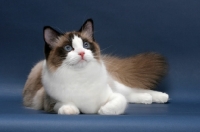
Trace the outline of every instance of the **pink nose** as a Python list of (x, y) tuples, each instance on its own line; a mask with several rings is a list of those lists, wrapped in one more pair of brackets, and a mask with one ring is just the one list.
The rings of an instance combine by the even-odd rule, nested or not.
[(85, 52), (79, 52), (79, 54), (82, 58), (83, 59)]

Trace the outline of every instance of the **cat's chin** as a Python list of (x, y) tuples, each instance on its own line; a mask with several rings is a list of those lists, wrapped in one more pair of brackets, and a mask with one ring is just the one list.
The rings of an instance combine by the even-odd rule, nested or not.
[(77, 64), (72, 65), (72, 67), (77, 68), (83, 68), (87, 66), (90, 61), (84, 60), (81, 59), (81, 60), (76, 63)]

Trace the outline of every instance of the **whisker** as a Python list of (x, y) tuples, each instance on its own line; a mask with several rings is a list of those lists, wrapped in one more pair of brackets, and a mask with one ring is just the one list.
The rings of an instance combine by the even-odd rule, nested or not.
[(100, 50), (100, 52), (105, 51), (107, 49), (112, 47), (114, 45), (111, 45), (107, 47)]

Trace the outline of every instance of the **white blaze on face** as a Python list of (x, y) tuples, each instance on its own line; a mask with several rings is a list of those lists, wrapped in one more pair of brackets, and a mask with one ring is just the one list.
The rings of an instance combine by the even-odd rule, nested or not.
[(65, 61), (65, 63), (70, 64), (68, 65), (73, 65), (73, 67), (83, 67), (94, 58), (92, 53), (91, 50), (87, 49), (86, 50), (83, 46), (83, 42), (82, 38), (81, 38), (76, 35), (74, 35), (74, 38), (72, 40), (72, 47), (75, 49), (69, 52)]
[(74, 51), (79, 52), (80, 52), (84, 51), (83, 44), (83, 42), (81, 38), (75, 35), (74, 36), (74, 37), (72, 41), (72, 45), (74, 49)]

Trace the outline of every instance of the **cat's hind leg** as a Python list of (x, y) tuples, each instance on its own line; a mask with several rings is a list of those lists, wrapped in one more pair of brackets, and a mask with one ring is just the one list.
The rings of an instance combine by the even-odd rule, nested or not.
[(123, 114), (126, 108), (127, 104), (127, 102), (124, 96), (118, 93), (113, 93), (109, 98), (106, 104), (102, 106), (101, 107), (98, 112), (98, 114), (105, 115), (116, 115)]
[(169, 95), (166, 93), (161, 92), (152, 90), (140, 89), (139, 90), (140, 92), (147, 93), (151, 95), (152, 97), (152, 101), (156, 103), (164, 103), (168, 102), (169, 99)]
[(112, 82), (114, 83), (110, 83), (110, 85), (113, 90), (114, 91), (120, 93), (125, 96), (128, 102), (131, 103), (136, 103), (151, 104), (152, 102), (159, 103), (165, 103), (169, 100), (169, 96), (168, 94), (156, 91), (150, 90), (139, 88), (131, 88), (124, 85), (116, 81)]
[(152, 101), (152, 96), (148, 93), (137, 93), (133, 92), (129, 94), (126, 96), (128, 102), (133, 103), (137, 103), (148, 104), (152, 104), (153, 100)]
[(152, 102), (159, 103), (166, 103), (169, 99), (169, 95), (165, 93), (160, 92), (151, 90), (146, 90), (138, 88), (131, 88), (134, 89), (132, 93), (131, 93), (126, 96), (128, 101), (128, 102), (132, 103), (136, 103), (151, 104)]
[(33, 96), (32, 106), (30, 106), (34, 109), (39, 110), (43, 109), (44, 97), (45, 92), (44, 94), (44, 89), (42, 86), (36, 93), (34, 97)]
[(54, 111), (59, 114), (72, 115), (78, 115), (80, 112), (78, 108), (72, 103), (65, 103), (57, 102), (54, 107)]

